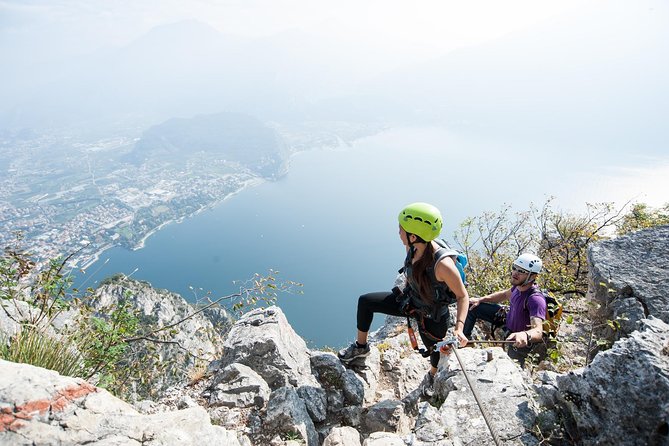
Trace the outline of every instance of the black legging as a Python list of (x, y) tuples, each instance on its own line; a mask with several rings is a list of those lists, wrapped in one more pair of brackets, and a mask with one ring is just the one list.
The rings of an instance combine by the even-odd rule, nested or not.
[[(381, 313), (393, 316), (406, 316), (406, 314), (400, 311), (399, 304), (394, 293), (390, 292), (376, 292), (363, 295), (359, 297), (357, 309), (357, 330), (364, 332), (369, 332), (372, 322), (374, 313)], [(419, 332), (422, 342), (428, 350), (438, 342), (425, 334), (425, 329), (434, 337), (441, 339), (445, 336), (448, 328), (448, 315), (444, 315), (441, 321), (435, 321), (423, 317), (424, 329), (418, 321), (419, 328)], [(440, 354), (437, 350), (430, 355), (430, 364), (436, 368), (440, 358)]]

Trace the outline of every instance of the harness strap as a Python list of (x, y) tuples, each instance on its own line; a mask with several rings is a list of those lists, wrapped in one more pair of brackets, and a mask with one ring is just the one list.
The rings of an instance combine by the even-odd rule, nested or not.
[(415, 319), (419, 322), (419, 333), (423, 334), (432, 340), (438, 342), (442, 341), (442, 338), (439, 338), (431, 334), (425, 327), (424, 320), (424, 316), (419, 312), (414, 309), (409, 309), (407, 317), (407, 329), (411, 344), (413, 349), (417, 351), (424, 357), (429, 357), (433, 350), (433, 347), (429, 348), (419, 348), (415, 334), (411, 324), (411, 319), (408, 315), (415, 315), (419, 316)]

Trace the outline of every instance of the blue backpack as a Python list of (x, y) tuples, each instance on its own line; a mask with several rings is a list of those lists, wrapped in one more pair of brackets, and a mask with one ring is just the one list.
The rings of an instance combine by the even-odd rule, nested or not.
[(466, 276), (464, 268), (468, 265), (468, 260), (466, 256), (462, 253), (450, 247), (446, 241), (442, 239), (436, 239), (435, 241), (440, 247), (435, 253), (435, 259), (434, 266), (445, 257), (450, 256), (454, 257), (455, 265), (459, 272), (464, 285), (467, 286)]

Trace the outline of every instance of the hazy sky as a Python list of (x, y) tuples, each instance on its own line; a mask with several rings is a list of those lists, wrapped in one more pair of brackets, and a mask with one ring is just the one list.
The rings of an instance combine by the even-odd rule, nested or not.
[(599, 1), (582, 1), (540, 2), (529, 0), (498, 1), (494, 0), (457, 1), (429, 0), (414, 2), (391, 0), (340, 0), (336, 2), (317, 0), (188, 0), (2, 0), (0, 4), (0, 28), (4, 51), (25, 46), (59, 58), (67, 54), (91, 51), (102, 46), (126, 44), (157, 25), (188, 19), (200, 20), (225, 33), (248, 37), (269, 36), (283, 31), (300, 30), (350, 41), (363, 41), (380, 49), (391, 47), (396, 51), (418, 55), (429, 53), (443, 53), (462, 46), (477, 44), (556, 16), (580, 14), (605, 2)]
[[(394, 0), (63, 0), (0, 0), (0, 119), (15, 120), (19, 128), (25, 115), (41, 110), (34, 122), (51, 122), (52, 116), (102, 116), (102, 112), (165, 112), (165, 117), (219, 112), (242, 104), (262, 119), (271, 119), (298, 103), (304, 105), (304, 117), (312, 104), (334, 114), (325, 119), (355, 120), (357, 110), (380, 119), (394, 107), (407, 117), (434, 118), (455, 128), (476, 132), (480, 127), (513, 138), (530, 136), (542, 142), (554, 142), (576, 154), (591, 153), (586, 162), (595, 162), (601, 154), (611, 158), (614, 150), (666, 157), (669, 134), (665, 121), (669, 107), (669, 3), (665, 0), (565, 0), (557, 2), (530, 0), (421, 0), (413, 2)], [(223, 34), (212, 32), (205, 26), (163, 29), (151, 39), (141, 39), (157, 27), (191, 19), (208, 25)]]
[[(535, 41), (545, 29), (561, 30), (566, 43), (564, 54), (548, 55), (565, 59), (565, 65), (582, 60), (568, 61), (573, 47), (599, 39), (597, 51), (603, 51), (602, 42), (611, 41), (606, 53), (633, 52), (648, 46), (648, 42), (668, 36), (651, 34), (669, 24), (669, 4), (661, 0), (567, 0), (556, 2), (529, 0), (475, 0), (471, 1), (429, 0), (410, 2), (403, 0), (340, 0), (336, 2), (313, 0), (0, 0), (0, 54), (4, 67), (0, 79), (5, 85), (23, 81), (32, 76), (48, 76), (57, 64), (65, 66), (76, 57), (97, 52), (102, 48), (119, 48), (131, 43), (157, 26), (192, 19), (202, 22), (229, 36), (262, 39), (264, 43), (275, 41), (299, 51), (310, 51), (307, 57), (325, 59), (330, 57), (338, 72), (331, 77), (364, 80), (398, 68), (415, 65), (461, 48), (469, 48), (490, 44), (501, 38), (531, 30)], [(321, 75), (328, 67), (316, 65), (314, 75)], [(579, 34), (569, 35), (570, 24), (577, 24)], [(593, 57), (587, 53), (585, 62)]]

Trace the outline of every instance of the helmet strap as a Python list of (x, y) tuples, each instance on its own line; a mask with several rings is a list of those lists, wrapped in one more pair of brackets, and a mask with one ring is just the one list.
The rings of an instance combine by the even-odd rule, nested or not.
[(534, 278), (530, 281), (530, 277), (535, 273), (529, 272), (528, 271), (528, 275), (526, 279), (521, 286), (524, 286), (530, 283), (533, 283), (536, 279), (536, 277)]
[[(406, 234), (408, 245), (409, 243), (408, 260), (412, 260), (417, 250), (415, 244), (418, 243), (422, 242), (422, 239), (415, 234), (414, 234), (407, 232)], [(412, 234), (416, 239), (416, 241), (411, 242), (411, 238)]]
[[(415, 234), (409, 233), (407, 233), (407, 239), (409, 246), (409, 250), (407, 256), (410, 262), (414, 257), (417, 251), (417, 249), (415, 245), (421, 243), (421, 244), (425, 244), (429, 243), (425, 241), (421, 238)], [(411, 234), (412, 235), (416, 236), (416, 241), (412, 242), (410, 239)]]
[(413, 260), (413, 258), (415, 255), (417, 249), (416, 248), (412, 242), (409, 242), (409, 246), (408, 257), (409, 261)]

